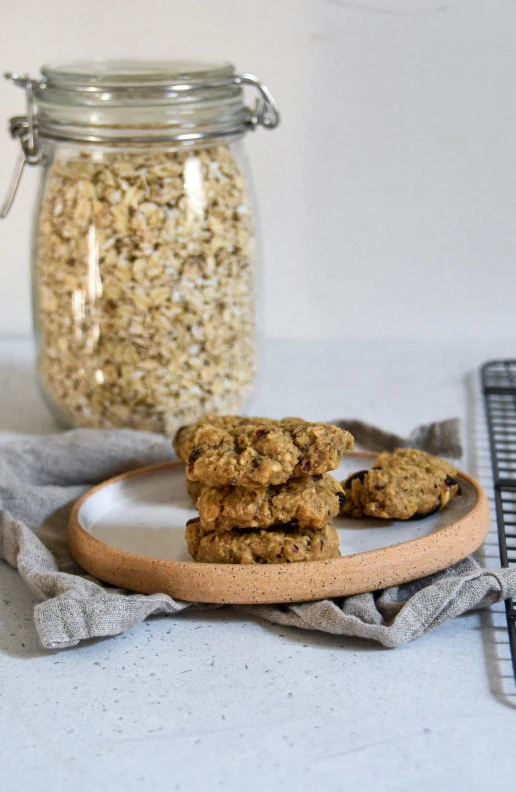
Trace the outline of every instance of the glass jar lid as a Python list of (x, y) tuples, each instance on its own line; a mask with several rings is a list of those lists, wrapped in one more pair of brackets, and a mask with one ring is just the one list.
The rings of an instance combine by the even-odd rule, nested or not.
[[(22, 77), (15, 73), (6, 73), (6, 78), (26, 91), (27, 115), (10, 118), (10, 135), (20, 142), (21, 154), (6, 200), (0, 211), (0, 217), (5, 217), (12, 203), (24, 166), (38, 164), (41, 160), (40, 138), (112, 145), (117, 143), (144, 145), (161, 142), (188, 144), (223, 137), (237, 137), (258, 126), (273, 129), (279, 124), (279, 114), (273, 98), (266, 86), (251, 74), (238, 74), (230, 63), (207, 63), (190, 61), (121, 61), (99, 60), (44, 66), (41, 70), (43, 78)], [(256, 88), (259, 96), (253, 108), (244, 103), (244, 87)]]
[[(35, 85), (34, 97), (38, 108), (38, 130), (42, 137), (100, 142), (118, 140), (198, 140), (203, 138), (239, 135), (260, 123), (269, 128), (278, 122), (277, 109), (265, 88), (251, 75), (237, 75), (232, 64), (178, 61), (83, 61), (59, 66), (44, 66), (41, 71), (44, 78)], [(260, 107), (252, 109), (244, 105), (243, 86), (248, 84), (256, 86), (260, 92)]]
[(108, 89), (153, 88), (158, 90), (179, 83), (205, 82), (217, 77), (225, 77), (234, 75), (234, 67), (229, 62), (213, 63), (194, 61), (169, 61), (107, 60), (90, 60), (57, 65), (44, 65), (41, 71), (48, 84), (63, 88), (67, 85), (77, 90), (83, 89), (89, 91)]

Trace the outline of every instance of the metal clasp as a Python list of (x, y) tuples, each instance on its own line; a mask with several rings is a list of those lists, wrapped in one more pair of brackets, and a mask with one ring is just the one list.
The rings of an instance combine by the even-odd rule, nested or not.
[(10, 118), (9, 127), (9, 132), (12, 138), (18, 140), (21, 149), (12, 179), (5, 199), (0, 211), (0, 218), (5, 218), (9, 212), (18, 189), (25, 165), (38, 165), (41, 161), (42, 153), (38, 138), (37, 123), (35, 117), (34, 88), (44, 86), (44, 80), (21, 77), (17, 74), (7, 72), (4, 77), (15, 85), (24, 89), (26, 93), (27, 107), (27, 115)]
[(276, 103), (267, 87), (253, 75), (248, 74), (237, 75), (234, 79), (234, 83), (238, 85), (248, 85), (256, 88), (259, 92), (259, 96), (256, 102), (255, 107), (250, 118), (250, 125), (253, 127), (260, 125), (267, 129), (273, 129), (279, 124), (280, 116)]

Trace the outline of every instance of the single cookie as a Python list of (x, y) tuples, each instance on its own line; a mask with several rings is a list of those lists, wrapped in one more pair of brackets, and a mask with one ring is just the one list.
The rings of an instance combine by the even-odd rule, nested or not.
[(460, 491), (455, 468), (444, 460), (415, 449), (395, 449), (393, 453), (382, 452), (372, 468), (351, 475), (343, 484), (346, 501), (342, 510), (343, 514), (353, 517), (367, 516), (388, 519), (406, 520), (423, 518), (444, 508)]
[(235, 486), (254, 487), (281, 484), (293, 477), (321, 474), (338, 467), (345, 450), (353, 447), (353, 436), (329, 424), (304, 422), (297, 419), (284, 419), (279, 426), (268, 423), (258, 424), (249, 423), (231, 428), (224, 428), (209, 424), (201, 426), (195, 433), (193, 447), (187, 459), (186, 475), (189, 479), (216, 486)]
[(330, 474), (321, 474), (315, 476), (294, 478), (283, 484), (257, 488), (237, 487), (215, 487), (204, 485), (197, 501), (197, 506), (202, 527), (207, 530), (216, 532), (227, 531), (237, 527), (252, 528), (268, 528), (277, 524), (295, 523), (301, 528), (321, 528), (337, 515), (344, 504), (345, 498), (341, 485)]
[(330, 523), (319, 529), (300, 529), (296, 527), (289, 530), (286, 526), (269, 530), (246, 530), (240, 529), (223, 532), (206, 531), (200, 524), (199, 517), (188, 522), (186, 530), (186, 539), (191, 556), (198, 562), (244, 564), (272, 564), (322, 560), (339, 557), (339, 538), (336, 530)]
[[(247, 424), (275, 427), (282, 425), (282, 421), (268, 418), (236, 416), (232, 415), (225, 415), (221, 416), (213, 414), (206, 414), (204, 417), (195, 423), (182, 427), (178, 430), (173, 440), (173, 447), (179, 459), (186, 462), (193, 448), (195, 435), (198, 429), (207, 424), (231, 431), (238, 426), (243, 426)], [(303, 419), (297, 418), (285, 418), (285, 422), (295, 421), (301, 423)]]

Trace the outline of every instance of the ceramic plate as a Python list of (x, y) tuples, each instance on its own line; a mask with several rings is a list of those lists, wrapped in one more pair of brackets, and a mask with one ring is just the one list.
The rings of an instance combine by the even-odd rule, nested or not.
[[(304, 601), (371, 591), (414, 579), (445, 568), (467, 556), (481, 544), (489, 528), (489, 510), (485, 494), (477, 482), (465, 474), (460, 475), (462, 494), (445, 510), (420, 521), (396, 522), (375, 519), (357, 520), (338, 518), (333, 521), (339, 532), (341, 558), (317, 562), (271, 565), (196, 564), (189, 556), (184, 538), (185, 523), (197, 513), (185, 489), (184, 466), (179, 462), (144, 468), (112, 479), (93, 489), (77, 502), (70, 519), (69, 530), (70, 549), (76, 561), (90, 573), (109, 583), (143, 593), (165, 592), (175, 598), (190, 601), (242, 604)], [(351, 452), (334, 475), (341, 480), (351, 472), (370, 466), (372, 460)]]

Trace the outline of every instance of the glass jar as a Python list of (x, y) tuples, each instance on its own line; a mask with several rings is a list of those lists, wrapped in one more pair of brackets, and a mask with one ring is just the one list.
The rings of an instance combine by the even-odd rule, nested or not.
[[(43, 81), (10, 76), (27, 91), (28, 117), (11, 119), (11, 134), (21, 140), (23, 164), (42, 164), (42, 177), (34, 227), (33, 262), (33, 302), (39, 381), (47, 401), (61, 425), (104, 428), (128, 427), (172, 434), (179, 426), (198, 419), (204, 412), (239, 413), (254, 381), (256, 366), (256, 261), (252, 201), (241, 143), (244, 133), (259, 124), (272, 129), (280, 119), (268, 90), (252, 76), (237, 75), (229, 64), (92, 62), (42, 68)], [(254, 110), (244, 106), (243, 86), (256, 86), (260, 97)], [(15, 184), (3, 210), (5, 217), (16, 188)]]

